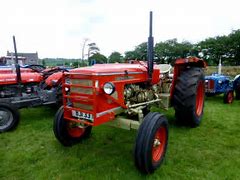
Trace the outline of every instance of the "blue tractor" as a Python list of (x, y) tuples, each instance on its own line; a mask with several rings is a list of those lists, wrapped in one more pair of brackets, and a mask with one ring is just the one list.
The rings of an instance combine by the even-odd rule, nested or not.
[(236, 99), (240, 100), (240, 75), (238, 75), (233, 79), (235, 80), (231, 80), (229, 76), (224, 76), (226, 75), (221, 74), (221, 64), (219, 64), (219, 66), (218, 73), (213, 73), (213, 74), (209, 76), (205, 76), (205, 92), (206, 96), (212, 96), (220, 94), (224, 94), (224, 103), (230, 104), (233, 102), (234, 98), (234, 92), (235, 90), (236, 98)]

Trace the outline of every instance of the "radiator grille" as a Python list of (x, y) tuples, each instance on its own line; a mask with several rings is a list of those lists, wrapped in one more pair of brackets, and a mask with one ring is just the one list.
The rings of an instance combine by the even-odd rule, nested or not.
[(93, 84), (93, 81), (92, 80), (82, 79), (71, 79), (70, 82), (71, 84), (78, 85), (87, 86), (91, 86), (92, 88)]
[(75, 87), (71, 87), (71, 93), (78, 93), (92, 95), (93, 94), (93, 90), (91, 88), (87, 88)]
[(80, 102), (74, 102), (73, 105), (73, 107), (82, 109), (86, 110), (90, 110), (91, 112), (93, 109), (93, 105), (78, 103)]

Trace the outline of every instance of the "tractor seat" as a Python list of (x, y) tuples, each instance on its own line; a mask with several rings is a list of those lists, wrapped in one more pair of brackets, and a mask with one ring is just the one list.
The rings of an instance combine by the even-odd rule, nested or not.
[(170, 73), (170, 71), (172, 67), (170, 64), (157, 64), (159, 65), (154, 65), (155, 68), (160, 69), (160, 74)]

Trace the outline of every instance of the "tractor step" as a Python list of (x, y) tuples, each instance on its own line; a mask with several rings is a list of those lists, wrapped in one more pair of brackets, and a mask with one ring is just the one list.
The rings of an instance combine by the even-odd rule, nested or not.
[(122, 116), (119, 116), (117, 117), (112, 121), (107, 122), (106, 124), (110, 126), (119, 128), (127, 130), (135, 129), (136, 131), (139, 128), (140, 124), (140, 122), (135, 120), (129, 119), (126, 118)]

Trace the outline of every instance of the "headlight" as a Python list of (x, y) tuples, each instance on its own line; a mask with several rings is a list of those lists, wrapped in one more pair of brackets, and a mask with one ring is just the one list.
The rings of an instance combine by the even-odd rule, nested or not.
[(218, 80), (218, 83), (221, 84), (223, 82), (220, 80)]
[(69, 92), (70, 90), (70, 88), (69, 87), (65, 87), (65, 92)]
[(112, 83), (108, 82), (109, 83), (105, 83), (103, 87), (104, 92), (109, 95), (113, 94), (115, 90), (115, 87)]
[(206, 84), (208, 81), (209, 80), (205, 80)]

